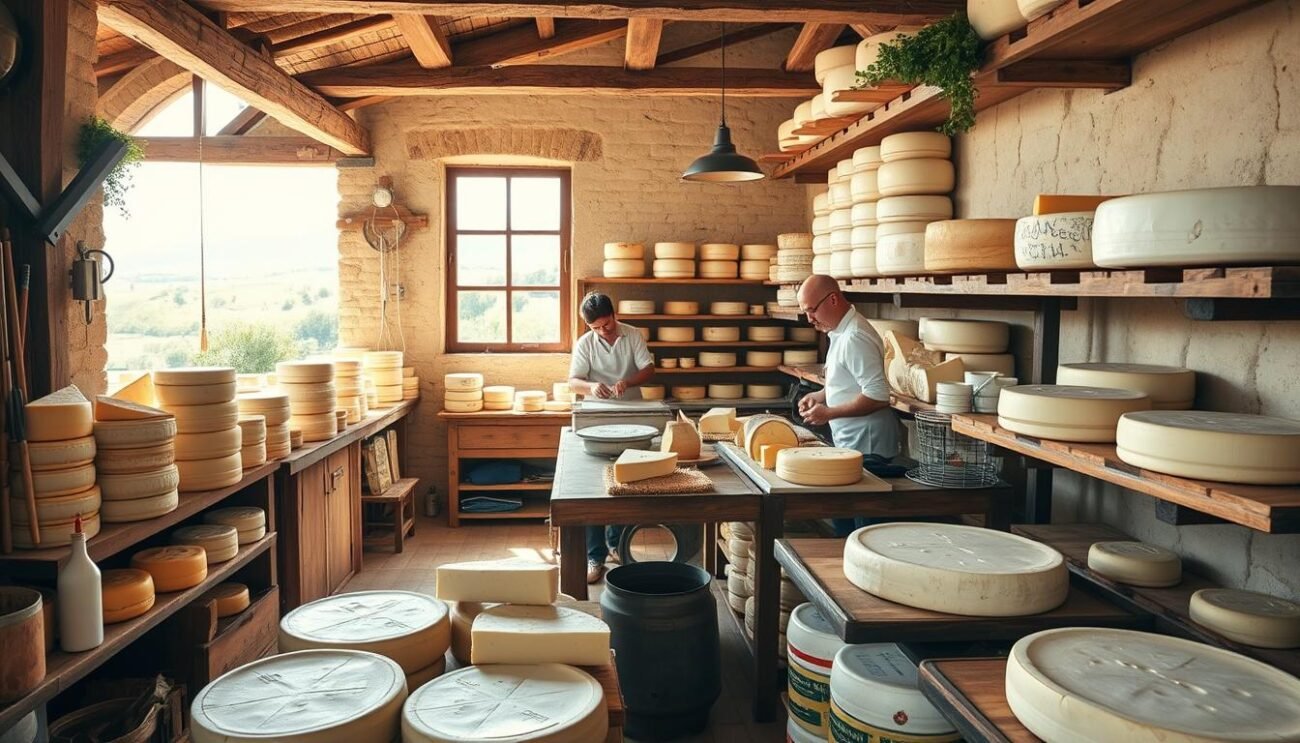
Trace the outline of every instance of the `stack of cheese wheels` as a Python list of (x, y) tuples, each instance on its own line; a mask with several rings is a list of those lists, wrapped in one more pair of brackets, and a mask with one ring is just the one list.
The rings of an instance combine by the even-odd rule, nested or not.
[(925, 269), (933, 273), (966, 273), (1013, 270), (1017, 268), (1015, 252), (1016, 219), (956, 219), (932, 222), (927, 225), (925, 240)]
[(777, 268), (776, 280), (781, 283), (789, 284), (801, 282), (812, 274), (812, 235), (808, 233), (783, 233), (778, 236), (778, 250), (775, 260)]
[(15, 546), (25, 548), (62, 546), (70, 543), (74, 520), (80, 513), (83, 530), (89, 539), (99, 532), (101, 495), (96, 483), (95, 457), (96, 443), (93, 437), (93, 413), (91, 404), (75, 386), (68, 386), (26, 405), (26, 431), (32, 458), (32, 477), (40, 542), (36, 544), (32, 538), (22, 475), (16, 471), (12, 473), (10, 511), (13, 521), (11, 531)]
[(154, 606), (156, 598), (152, 576), (146, 571), (130, 568), (123, 569), (104, 569), (101, 574), (102, 608), (104, 625), (119, 623), (141, 616)]
[(1086, 562), (1089, 569), (1116, 582), (1145, 587), (1168, 587), (1176, 585), (1181, 581), (1181, 560), (1177, 553), (1163, 547), (1132, 541), (1108, 541), (1091, 544)]
[(793, 286), (783, 286), (777, 290), (777, 307), (798, 307), (797, 296), (797, 288)]
[(514, 404), (515, 394), (515, 388), (507, 385), (494, 385), (482, 387), (482, 410), (497, 411), (511, 410)]
[(925, 318), (918, 325), (920, 338), (927, 349), (960, 354), (996, 354), (1005, 351), (1009, 343), (1010, 334), (1008, 323), (995, 321)]
[(230, 582), (225, 582), (219, 584), (205, 595), (202, 600), (211, 602), (215, 604), (218, 619), (236, 615), (243, 612), (250, 606), (251, 598), (248, 586), (242, 583)]
[[(302, 430), (305, 441), (325, 441), (338, 433), (336, 411), (336, 391), (332, 364), (328, 361), (318, 362), (281, 362), (277, 364), (277, 387), (288, 395), (291, 408), (290, 428)], [(400, 366), (392, 370), (396, 376), (400, 400)]]
[(752, 243), (741, 245), (739, 272), (740, 278), (750, 280), (768, 280), (771, 263), (778, 250), (777, 245)]
[[(827, 273), (829, 269), (829, 261), (831, 250), (830, 241), (832, 232), (831, 221), (831, 215), (834, 211), (829, 205), (829, 192), (823, 192), (816, 195), (813, 202), (814, 218), (811, 226), (813, 259), (812, 269), (814, 273)], [(774, 275), (770, 275), (771, 280), (776, 280)], [(775, 271), (774, 265), (771, 271)]]
[[(368, 349), (357, 347), (339, 347), (334, 350), (334, 359), (338, 362), (353, 362), (344, 364), (342, 368), (336, 363), (335, 372), (336, 396), (340, 404), (345, 404), (349, 402), (347, 394), (356, 389), (355, 400), (358, 407), (359, 419), (363, 419), (368, 416), (370, 406), (367, 391), (369, 382), (364, 373), (363, 356)], [(356, 384), (347, 384), (345, 379), (353, 367), (358, 370), (355, 376)]]
[(1091, 236), (1095, 217), (1094, 211), (1084, 211), (1025, 216), (1016, 222), (1014, 241), (1015, 264), (1026, 271), (1075, 269), (1085, 269), (1094, 267)]
[(268, 458), (267, 449), (267, 427), (265, 415), (241, 415), (238, 421), (241, 432), (241, 464), (244, 469), (248, 469), (265, 464)]
[[(444, 409), (449, 412), (477, 412), (484, 409), (485, 405), (484, 388), (484, 380), (482, 374), (476, 373), (451, 373), (444, 376)], [(509, 402), (513, 402), (513, 389), (510, 398)]]
[(1018, 0), (968, 0), (966, 7), (969, 22), (983, 41), (990, 41), (1013, 31), (1023, 28), (1028, 24), (1028, 20), (1019, 8)]
[(740, 245), (728, 243), (703, 243), (699, 249), (699, 258), (698, 275), (702, 278), (737, 278), (739, 270)]
[(878, 221), (876, 217), (880, 195), (878, 188), (878, 174), (881, 161), (879, 146), (859, 148), (855, 153), (852, 162), (853, 174), (851, 183), (852, 207), (849, 214), (851, 255), (849, 261), (850, 277), (871, 277), (879, 275), (876, 264), (877, 234)]
[(1108, 200), (1097, 207), (1093, 233), (1093, 258), (1098, 266), (1113, 268), (1164, 266), (1280, 265), (1300, 262), (1300, 214), (1294, 207), (1300, 200), (1300, 186), (1256, 186), (1217, 188), (1126, 196)]
[(637, 278), (645, 276), (644, 247), (641, 243), (618, 242), (604, 243), (604, 253), (603, 276), (610, 278)]
[(401, 401), (403, 396), (402, 375), (402, 368), (404, 364), (404, 354), (400, 351), (367, 351), (363, 358), (363, 371), (366, 378), (374, 383), (379, 404), (377, 407), (386, 408)]
[(853, 248), (852, 243), (851, 204), (842, 206), (832, 211), (830, 218), (831, 231), (828, 243), (830, 253), (815, 253), (814, 262), (829, 258), (823, 263), (815, 265), (814, 272), (825, 264), (830, 276), (837, 278), (851, 278), (849, 267)]
[(815, 79), (822, 88), (826, 113), (832, 117), (848, 116), (867, 112), (879, 105), (859, 102), (839, 102), (835, 100), (837, 93), (855, 88), (858, 82), (856, 74), (859, 68), (855, 66), (857, 45), (847, 45), (827, 49), (817, 54), (814, 60)]
[(237, 506), (212, 510), (203, 514), (203, 519), (206, 524), (228, 526), (236, 529), (238, 545), (244, 545), (258, 541), (266, 535), (266, 515), (264, 509), (248, 506)]
[[(925, 697), (918, 687), (917, 666), (896, 644), (845, 645), (836, 655), (830, 674), (829, 695), (829, 726), (849, 740), (926, 741), (930, 743), (948, 743), (961, 739), (952, 725)], [(832, 732), (832, 740), (840, 739)]]
[[(254, 743), (258, 741), (398, 741), (403, 707), (408, 698), (407, 681), (399, 664), (378, 654), (345, 649), (324, 649), (281, 654), (263, 658), (231, 670), (203, 687), (195, 697), (190, 710), (190, 733), (195, 743)], [(274, 683), (274, 693), (266, 692), (267, 683)]]
[(1153, 410), (1184, 410), (1193, 407), (1195, 395), (1195, 372), (1189, 369), (1169, 366), (1119, 363), (1070, 363), (1059, 365), (1057, 371), (1057, 384), (1128, 389), (1146, 393), (1150, 397)]
[(1266, 416), (1223, 412), (1158, 410), (1125, 414), (1119, 421), (1116, 437), (1117, 454), (1121, 460), (1134, 466), (1179, 477), (1257, 485), (1286, 485), (1300, 483), (1300, 462), (1295, 455), (1300, 445), (1300, 421)]
[(1010, 712), (1034, 735), (1046, 741), (1300, 741), (1300, 679), (1260, 661), (1204, 643), (1152, 633), (1118, 629), (1071, 627), (1041, 631), (1017, 640), (1006, 662), (1005, 693)]
[(688, 242), (660, 242), (655, 244), (654, 251), (653, 273), (656, 278), (668, 278), (672, 279), (691, 278), (695, 277), (695, 244)]
[[(238, 423), (239, 407), (235, 397), (235, 370), (229, 367), (158, 370), (153, 373), (155, 392), (162, 408), (173, 414), (176, 420), (175, 458), (180, 477), (179, 491), (183, 492), (219, 489), (237, 483), (242, 477), (242, 438)], [(333, 421), (332, 393), (329, 419)]]
[(100, 513), (103, 522), (124, 522), (151, 519), (174, 510), (178, 504), (179, 474), (175, 464), (176, 418), (165, 411), (124, 400), (102, 396), (96, 399), (94, 432), (96, 447), (95, 455), (97, 482), (103, 500)]
[(1030, 436), (1065, 441), (1106, 443), (1115, 441), (1117, 426), (1122, 415), (1151, 409), (1150, 399), (1145, 393), (1122, 389), (1058, 385), (1019, 385), (1001, 389), (998, 405), (998, 425), (1010, 431)]
[(266, 427), (266, 456), (268, 460), (280, 459), (288, 456), (291, 450), (290, 421), (291, 417), (291, 405), (288, 394), (277, 389), (239, 395), (237, 403), (240, 416), (260, 416), (264, 418)]
[(825, 486), (830, 487), (856, 484), (863, 479), (862, 453), (853, 449), (833, 447), (805, 447), (801, 448), (786, 448), (777, 452), (775, 462), (775, 472), (778, 477), (790, 483), (809, 486)]
[(883, 599), (908, 606), (959, 615), (1001, 617), (1024, 616), (1052, 610), (1066, 601), (1069, 584), (1068, 572), (1062, 555), (1047, 545), (1004, 532), (983, 528), (949, 524), (900, 522), (863, 527), (851, 534), (846, 543), (843, 566), (846, 578), (857, 587)]
[(788, 668), (787, 696), (791, 718), (806, 730), (820, 736), (821, 740), (828, 740), (830, 686), (832, 673), (837, 655), (845, 645), (829, 622), (812, 603), (803, 603), (791, 611), (786, 631)]
[(414, 689), (445, 671), (445, 655), (451, 644), (451, 624), (447, 604), (422, 593), (392, 590), (377, 590), (346, 593), (323, 598), (300, 606), (281, 618), (278, 646), (281, 653), (313, 649), (343, 649), (365, 651), (385, 656), (398, 664)]
[(545, 408), (545, 404), (547, 400), (547, 395), (545, 391), (537, 390), (521, 390), (516, 392), (514, 403), (514, 410), (518, 412), (542, 412)]
[(750, 557), (750, 549), (753, 543), (754, 533), (751, 527), (743, 522), (734, 522), (729, 528), (724, 553), (728, 563), (727, 570), (727, 604), (738, 613), (743, 613), (745, 600), (752, 595), (747, 579), (751, 572), (752, 565)]
[(191, 544), (184, 544), (149, 548), (136, 553), (131, 557), (131, 567), (146, 571), (151, 575), (156, 593), (168, 593), (182, 591), (200, 584), (207, 576), (208, 561), (203, 547)]
[(654, 300), (619, 300), (616, 307), (618, 314), (623, 315), (635, 315), (654, 314), (656, 306)]
[(333, 360), (333, 379), (337, 408), (347, 411), (347, 423), (352, 424), (360, 422), (366, 415), (365, 410), (366, 406), (362, 373), (362, 362), (357, 359), (337, 359)]
[(238, 552), (239, 544), (238, 530), (233, 526), (225, 524), (200, 524), (180, 528), (171, 533), (170, 540), (173, 545), (194, 545), (204, 548), (207, 565), (219, 564), (234, 558)]
[(403, 400), (411, 400), (418, 399), (419, 393), (420, 378), (415, 373), (415, 367), (403, 367), (402, 374)]
[(1189, 613), (1192, 620), (1234, 641), (1254, 647), (1273, 648), (1300, 648), (1300, 604), (1259, 592), (1232, 589), (1210, 588), (1197, 590), (1189, 601)]
[(906, 132), (884, 137), (880, 146), (881, 163), (877, 173), (877, 186), (880, 197), (876, 205), (876, 252), (877, 270), (880, 275), (906, 275), (923, 273), (926, 269), (926, 228), (929, 222), (950, 218), (954, 212), (948, 195), (954, 187), (955, 177), (951, 160), (951, 141), (947, 136), (934, 132)]

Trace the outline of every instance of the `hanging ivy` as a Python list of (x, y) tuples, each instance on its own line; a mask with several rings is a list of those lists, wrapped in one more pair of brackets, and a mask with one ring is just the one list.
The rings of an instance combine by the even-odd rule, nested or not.
[(982, 42), (964, 14), (959, 13), (928, 26), (914, 34), (900, 36), (896, 41), (880, 45), (878, 60), (865, 70), (857, 72), (861, 87), (871, 87), (887, 81), (938, 87), (941, 97), (949, 102), (951, 109), (949, 117), (939, 128), (941, 132), (951, 135), (967, 131), (974, 125), (976, 91), (972, 76), (982, 63)]
[(138, 140), (118, 130), (101, 117), (92, 115), (80, 128), (77, 147), (77, 156), (81, 167), (87, 166), (105, 141), (116, 140), (124, 142), (127, 147), (125, 155), (106, 177), (102, 185), (104, 206), (116, 206), (124, 216), (129, 216), (125, 204), (125, 196), (131, 187), (132, 171), (144, 158), (144, 149)]

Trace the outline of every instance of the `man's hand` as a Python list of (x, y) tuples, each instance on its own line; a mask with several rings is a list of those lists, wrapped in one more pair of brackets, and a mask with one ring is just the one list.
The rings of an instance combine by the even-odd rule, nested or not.
[(612, 386), (611, 397), (620, 397), (624, 394), (628, 387), (628, 386), (625, 380), (620, 380)]
[(608, 399), (614, 396), (613, 392), (610, 387), (602, 383), (599, 383), (592, 389), (596, 397), (602, 399)]
[(821, 402), (815, 402), (806, 408), (801, 404), (800, 408), (800, 413), (805, 423), (812, 425), (823, 425), (829, 422), (831, 418), (831, 411), (826, 405)]
[(800, 399), (798, 408), (801, 415), (812, 409), (816, 405), (825, 403), (825, 395), (824, 391), (819, 391), (805, 396)]

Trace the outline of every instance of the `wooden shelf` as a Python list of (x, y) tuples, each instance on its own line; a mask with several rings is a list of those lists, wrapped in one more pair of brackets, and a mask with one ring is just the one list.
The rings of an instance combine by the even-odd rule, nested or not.
[(662, 278), (618, 278), (591, 277), (580, 280), (586, 284), (673, 285), (730, 285), (763, 286), (767, 280), (730, 278), (725, 279), (699, 278), (666, 279)]
[(825, 384), (825, 364), (808, 364), (806, 365), (782, 365), (778, 367), (781, 372), (801, 380), (824, 386)]
[(995, 415), (962, 414), (952, 416), (953, 430), (1027, 456), (1132, 490), (1230, 522), (1268, 533), (1300, 533), (1300, 486), (1256, 486), (1214, 482), (1181, 478), (1135, 467), (1120, 460), (1114, 444), (1085, 444), (1039, 439), (1010, 432), (998, 426)]
[(803, 315), (796, 309), (788, 309), (774, 310), (769, 308), (768, 313), (768, 317), (780, 320), (794, 322), (802, 321)]
[(46, 656), (47, 671), (44, 679), (39, 686), (27, 695), (6, 707), (0, 708), (0, 730), (9, 730), (22, 716), (66, 690), (100, 666), (148, 631), (225, 580), (263, 553), (273, 548), (277, 535), (273, 532), (253, 544), (241, 546), (235, 557), (226, 562), (211, 566), (204, 581), (197, 586), (180, 592), (158, 594), (155, 605), (145, 614), (135, 619), (105, 626), (103, 643), (95, 649), (78, 653), (66, 653), (57, 649)]
[(1005, 658), (980, 658), (976, 659), (927, 660), (920, 662), (918, 674), (919, 688), (926, 697), (957, 729), (966, 743), (1041, 743), (1040, 739), (1027, 730), (1015, 717), (1009, 707), (1005, 693), (1005, 677), (1007, 662)]
[(348, 426), (331, 439), (319, 442), (311, 442), (292, 452), (287, 458), (278, 461), (286, 465), (289, 474), (296, 474), (322, 460), (331, 454), (341, 450), (354, 442), (373, 435), (394, 423), (412, 411), (418, 403), (418, 398), (414, 400), (405, 400), (383, 409), (371, 411), (364, 420)]
[(519, 510), (507, 512), (479, 513), (459, 511), (459, 519), (464, 520), (527, 519), (544, 519), (549, 517), (550, 511), (549, 502), (545, 501), (538, 502), (534, 501), (525, 501), (523, 505)]
[(898, 411), (907, 414), (914, 415), (919, 412), (932, 412), (936, 410), (935, 404), (925, 402), (891, 392), (890, 397), (890, 403), (893, 408)]
[(760, 374), (779, 373), (779, 367), (760, 367), (744, 366), (722, 367), (698, 367), (684, 369), (680, 368), (671, 369), (655, 368), (656, 375), (684, 375), (707, 374)]
[(703, 314), (685, 315), (653, 314), (633, 315), (620, 313), (620, 320), (633, 324), (640, 320), (663, 321), (713, 321), (762, 322), (776, 320), (783, 321), (787, 318), (780, 318), (769, 315), (752, 315), (748, 314), (740, 315), (723, 315)]
[(459, 489), (463, 492), (539, 491), (550, 491), (552, 487), (552, 482), (526, 482), (495, 485), (479, 485), (463, 482), (459, 484)]
[[(985, 63), (974, 77), (978, 93), (976, 109), (983, 110), (1038, 88), (1085, 88), (1112, 90), (1129, 85), (1129, 59), (1160, 44), (1261, 3), (1263, 0), (1204, 0), (1192, 4), (1181, 0), (1068, 0), (1047, 15), (1031, 22), (1028, 27), (993, 41), (986, 50)], [(822, 175), (858, 148), (877, 144), (889, 134), (935, 128), (946, 119), (951, 109), (935, 87), (916, 87), (832, 134), (772, 172), (773, 178)]]
[(717, 342), (701, 341), (681, 342), (647, 341), (647, 346), (651, 348), (781, 348), (794, 348), (798, 347), (813, 348), (814, 346), (806, 342), (798, 341), (781, 340), (768, 342), (758, 341), (745, 341)]

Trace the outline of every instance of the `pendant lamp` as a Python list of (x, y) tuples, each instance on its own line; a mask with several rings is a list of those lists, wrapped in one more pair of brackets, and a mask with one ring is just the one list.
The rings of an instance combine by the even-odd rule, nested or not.
[(716, 133), (711, 151), (695, 160), (682, 175), (683, 180), (702, 182), (727, 183), (745, 182), (764, 179), (765, 175), (754, 160), (738, 153), (731, 139), (731, 134), (725, 120), (726, 98), (726, 27), (724, 22), (722, 29), (722, 50), (721, 121)]

